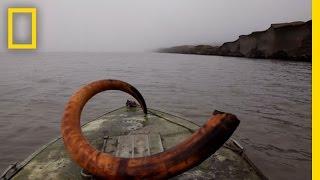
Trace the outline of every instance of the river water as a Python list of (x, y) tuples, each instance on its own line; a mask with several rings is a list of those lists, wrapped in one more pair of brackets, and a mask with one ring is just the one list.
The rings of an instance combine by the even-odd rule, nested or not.
[[(157, 108), (181, 115), (199, 124), (203, 124), (210, 116), (214, 109), (232, 113), (238, 116), (241, 123), (234, 136), (245, 148), (250, 158), (263, 172), (269, 179), (310, 179), (311, 175), (311, 63), (273, 60), (264, 60), (228, 57), (146, 53), (24, 53), (14, 54), (2, 53), (0, 57), (0, 169), (1, 173), (10, 163), (22, 160), (42, 145), (59, 135), (60, 121), (64, 106), (71, 94), (81, 86), (92, 81), (102, 79), (119, 79), (128, 82), (136, 87), (144, 96), (149, 107)], [(112, 91), (100, 94), (93, 98), (85, 108), (82, 122), (85, 122), (107, 111), (125, 105), (127, 94)]]

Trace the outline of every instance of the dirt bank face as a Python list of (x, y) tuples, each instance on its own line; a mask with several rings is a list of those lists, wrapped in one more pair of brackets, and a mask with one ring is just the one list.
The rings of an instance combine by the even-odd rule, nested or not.
[(243, 35), (239, 37), (240, 38), (233, 42), (228, 42), (219, 47), (213, 47), (208, 45), (188, 46), (181, 46), (165, 49), (161, 51), (166, 52), (172, 53), (193, 54), (212, 55), (233, 56), (253, 58), (263, 58), (284, 59), (302, 61), (311, 61), (312, 48), (312, 24), (311, 20), (307, 22), (297, 22), (276, 24), (272, 24), (269, 29), (264, 31), (254, 32), (248, 35)]

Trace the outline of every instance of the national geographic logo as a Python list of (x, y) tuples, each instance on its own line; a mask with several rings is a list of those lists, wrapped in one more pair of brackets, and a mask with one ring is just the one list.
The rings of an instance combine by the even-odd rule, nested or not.
[[(18, 7), (20, 8), (8, 8), (7, 14), (8, 20), (7, 19), (8, 25), (8, 32), (7, 36), (8, 40), (8, 49), (11, 50), (33, 50), (37, 49), (37, 9), (28, 7), (29, 8), (22, 8)], [(31, 17), (30, 28), (25, 28), (19, 29), (19, 27), (15, 21), (15, 16), (19, 16), (17, 15), (29, 16)], [(16, 32), (19, 32), (23, 34), (23, 32), (27, 32), (30, 31), (30, 33), (26, 33), (30, 36), (28, 42), (16, 40)]]

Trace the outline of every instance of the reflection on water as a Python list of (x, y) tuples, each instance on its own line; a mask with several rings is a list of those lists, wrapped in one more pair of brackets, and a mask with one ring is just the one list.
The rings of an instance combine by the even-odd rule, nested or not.
[[(0, 54), (0, 171), (4, 170), (9, 163), (22, 160), (42, 145), (59, 135), (60, 121), (64, 106), (71, 94), (81, 86), (94, 80), (109, 78), (127, 81), (136, 87), (144, 96), (149, 107), (158, 108), (186, 117), (200, 124), (204, 123), (215, 109), (236, 114), (242, 122), (235, 135), (247, 150), (250, 157), (270, 179), (309, 179), (311, 175), (311, 63), (289, 62), (273, 60), (261, 60), (226, 57), (183, 55), (147, 53), (47, 53), (45, 54)], [(127, 97), (124, 93), (108, 92), (97, 95), (87, 106), (83, 116), (83, 122), (91, 119), (104, 112), (124, 105)]]

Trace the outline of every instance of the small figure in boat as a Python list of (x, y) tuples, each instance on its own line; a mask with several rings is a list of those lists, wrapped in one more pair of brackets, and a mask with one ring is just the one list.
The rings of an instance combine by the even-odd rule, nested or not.
[(137, 107), (137, 103), (135, 101), (127, 100), (126, 105), (128, 107)]

